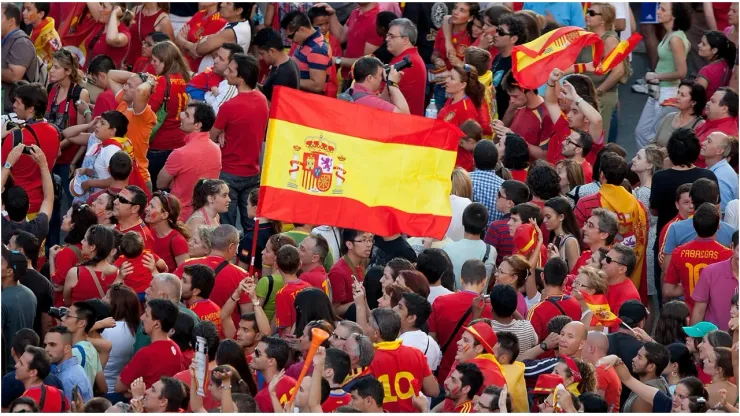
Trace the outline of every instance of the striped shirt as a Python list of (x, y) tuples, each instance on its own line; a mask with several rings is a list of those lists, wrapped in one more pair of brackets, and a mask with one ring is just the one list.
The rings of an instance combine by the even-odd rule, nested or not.
[(539, 340), (534, 328), (530, 322), (526, 320), (515, 320), (508, 324), (504, 324), (494, 320), (492, 322), (492, 327), (495, 332), (499, 332), (504, 331), (512, 333), (516, 335), (519, 341), (520, 351), (526, 351), (538, 345)]
[(492, 222), (487, 229), (484, 239), (485, 243), (496, 247), (498, 255), (497, 258), (497, 264), (499, 266), (504, 257), (512, 255), (514, 251), (514, 247), (513, 238), (510, 234), (508, 224), (510, 214), (504, 214), (503, 218)]
[(319, 30), (315, 30), (314, 34), (308, 37), (299, 48), (296, 48), (293, 58), (298, 65), (300, 73), (300, 79), (310, 79), (310, 69), (317, 70), (326, 71), (330, 64), (331, 57), (328, 44)]

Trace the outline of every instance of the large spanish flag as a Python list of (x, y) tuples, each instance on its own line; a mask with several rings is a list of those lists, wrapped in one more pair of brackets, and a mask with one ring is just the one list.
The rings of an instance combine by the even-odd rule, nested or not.
[(458, 127), (440, 120), (391, 113), (352, 103), (277, 86), (272, 103), (260, 190), (258, 216), (286, 222), (329, 225), (366, 231), (383, 236), (404, 233), (414, 236), (443, 238), (451, 219), (449, 196), (451, 188), (451, 173), (454, 167), (461, 132)]
[(603, 42), (598, 35), (577, 27), (562, 27), (549, 32), (530, 42), (513, 47), (513, 56), (512, 66), (513, 76), (523, 89), (536, 89), (545, 84), (552, 70), (556, 68), (564, 70), (574, 64), (581, 50), (588, 46), (593, 46), (595, 60), (593, 65), (598, 65), (603, 54)]

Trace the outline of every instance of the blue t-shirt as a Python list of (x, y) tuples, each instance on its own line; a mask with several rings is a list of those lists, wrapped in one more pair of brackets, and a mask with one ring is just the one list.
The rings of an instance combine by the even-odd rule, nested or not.
[[(667, 255), (671, 255), (675, 248), (679, 246), (695, 239), (697, 235), (693, 225), (693, 218), (678, 221), (670, 225), (665, 238), (664, 250), (662, 251)], [(716, 235), (717, 242), (729, 248), (732, 241), (732, 235), (736, 229), (726, 222), (721, 221), (719, 229)]]

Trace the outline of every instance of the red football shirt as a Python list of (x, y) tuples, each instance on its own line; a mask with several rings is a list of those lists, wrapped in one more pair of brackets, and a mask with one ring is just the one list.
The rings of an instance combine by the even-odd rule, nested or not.
[(680, 284), (683, 288), (685, 301), (692, 310), (695, 303), (692, 297), (693, 292), (701, 272), (707, 265), (726, 260), (732, 256), (732, 251), (713, 239), (698, 238), (685, 244), (678, 246), (673, 252), (665, 277), (665, 282), (676, 285)]
[(115, 225), (115, 229), (124, 234), (131, 231), (138, 233), (142, 237), (144, 244), (144, 250), (154, 251), (154, 239), (151, 231), (142, 220), (139, 223), (127, 229), (121, 229), (120, 223)]
[(331, 269), (328, 275), (331, 287), (333, 304), (344, 304), (353, 302), (352, 286), (353, 282), (352, 274), (356, 277), (359, 282), (363, 282), (364, 278), (364, 274), (360, 266), (355, 266), (353, 271), (342, 256), (334, 265)]
[(444, 413), (475, 413), (473, 410), (473, 401), (467, 401), (457, 405), (450, 399), (445, 399), (442, 411)]
[(618, 316), (619, 314), (619, 310), (624, 303), (629, 300), (636, 300), (642, 302), (638, 291), (635, 287), (633, 282), (628, 278), (623, 281), (623, 282), (608, 286), (606, 297), (611, 310)]
[[(457, 58), (464, 62), (465, 54), (466, 49), (471, 45), (473, 41), (470, 36), (467, 30), (463, 30), (452, 34), (451, 35), (451, 42), (455, 48), (454, 52)], [(438, 51), (441, 58), (446, 62), (448, 71), (453, 68), (447, 57), (447, 53), (445, 40), (443, 30), (438, 30), (436, 34), (434, 45), (434, 50)]]
[(410, 114), (424, 116), (424, 107), (427, 76), (426, 66), (416, 47), (412, 47), (404, 51), (390, 61), (390, 66), (398, 62), (408, 56), (412, 62), (412, 66), (403, 70), (403, 76), (398, 85), (408, 104), (410, 110)]
[[(61, 413), (62, 411), (69, 412), (70, 410), (70, 405), (69, 401), (62, 391), (52, 386), (45, 385), (46, 391), (46, 395), (43, 408), (41, 409), (41, 413)], [(41, 402), (42, 386), (32, 387), (24, 392), (21, 397), (28, 397), (34, 400), (38, 405)]]
[(592, 254), (591, 250), (584, 250), (577, 260), (577, 261), (573, 268), (571, 269), (570, 274), (577, 275), (580, 268), (580, 267), (585, 266), (592, 255)]
[[(451, 339), (448, 347), (444, 353), (439, 367), (438, 380), (445, 380), (455, 360), (456, 350), (456, 342), (461, 338), (463, 330), (462, 328), (456, 333), (452, 334), (458, 322), (472, 304), (473, 300), (479, 294), (469, 291), (462, 291), (436, 298), (432, 306), (432, 312), (428, 320), (429, 332), (435, 333), (441, 347), (447, 343)], [(486, 305), (482, 315), (483, 318), (493, 319), (490, 305)], [(471, 319), (470, 315), (464, 323), (463, 327), (467, 326)]]
[(570, 135), (571, 131), (569, 127), (568, 121), (564, 114), (561, 112), (561, 116), (554, 125), (552, 133), (547, 150), (547, 161), (553, 165), (556, 165), (559, 161), (565, 159), (562, 155), (562, 142)]
[(183, 357), (179, 347), (174, 341), (168, 339), (153, 342), (149, 345), (136, 352), (132, 359), (123, 369), (120, 374), (120, 380), (124, 385), (129, 386), (138, 377), (142, 376), (147, 388), (157, 381), (163, 376), (173, 376), (183, 370)]
[(291, 281), (286, 281), (284, 286), (278, 291), (275, 298), (276, 311), (275, 316), (277, 328), (286, 328), (292, 326), (296, 321), (296, 310), (294, 304), (295, 298), (300, 291), (306, 288), (312, 287), (310, 283), (299, 279)]
[(156, 231), (151, 231), (154, 243), (154, 252), (165, 261), (170, 272), (174, 271), (177, 267), (175, 259), (176, 257), (189, 252), (189, 249), (187, 241), (179, 232), (173, 229), (166, 235), (162, 237), (158, 237)]
[(222, 149), (222, 171), (240, 177), (254, 176), (260, 174), (260, 155), (266, 131), (269, 115), (269, 111), (266, 97), (258, 89), (250, 92), (241, 92), (221, 105), (214, 125), (216, 129), (223, 130), (225, 137), (225, 144)]
[[(239, 285), (242, 280), (247, 277), (247, 272), (243, 269), (233, 264), (229, 263), (216, 276), (215, 283), (209, 299), (222, 308), (226, 302)], [(215, 270), (225, 259), (219, 256), (207, 256), (199, 258), (189, 259), (177, 268), (174, 272), (181, 280), (183, 275), (184, 266), (192, 264), (203, 264), (208, 266)], [(231, 319), (237, 327), (240, 319), (240, 309), (236, 307)], [(239, 300), (239, 304), (246, 304), (252, 301), (245, 293)]]
[(150, 284), (153, 276), (150, 270), (143, 264), (144, 256), (150, 254), (154, 256), (155, 263), (160, 259), (158, 255), (146, 249), (139, 256), (129, 259), (122, 255), (114, 262), (114, 265), (120, 269), (124, 262), (129, 262), (133, 267), (133, 272), (125, 278), (125, 284), (131, 287), (136, 293), (144, 293)]
[[(55, 271), (51, 278), (52, 283), (59, 286), (63, 286), (66, 279), (67, 274), (71, 268), (75, 267), (79, 263), (79, 259), (73, 250), (68, 246), (64, 246), (57, 254), (55, 258)], [(63, 297), (63, 292), (54, 292), (54, 306), (59, 307), (64, 306)], [(72, 244), (79, 250), (81, 249), (81, 244)]]
[[(346, 48), (344, 52), (344, 56), (350, 58), (359, 58), (365, 55), (365, 44), (369, 43), (375, 46), (380, 46), (384, 40), (376, 32), (376, 19), (380, 10), (378, 6), (372, 7), (372, 9), (362, 12), (359, 7), (355, 8), (351, 13), (346, 23), (348, 30), (346, 42)], [(349, 68), (343, 67), (341, 73), (343, 79), (349, 79)]]
[[(203, 37), (217, 33), (227, 24), (226, 20), (221, 17), (219, 12), (214, 13), (209, 16), (207, 10), (199, 10), (188, 22), (189, 31), (186, 36), (188, 41), (196, 43)], [(191, 70), (198, 73), (200, 63), (203, 57), (193, 57), (189, 54), (183, 54), (188, 62)]]
[(85, 62), (85, 71), (94, 57), (100, 55), (108, 55), (113, 61), (116, 68), (120, 67), (122, 60), (127, 56), (131, 41), (131, 35), (128, 27), (123, 23), (119, 23), (117, 31), (129, 39), (127, 43), (124, 47), (115, 47), (108, 44), (106, 40), (106, 36), (107, 24), (97, 23), (88, 37), (84, 42), (87, 52)]
[(223, 337), (223, 332), (221, 316), (220, 317), (221, 308), (209, 299), (203, 299), (192, 303), (194, 304), (189, 305), (189, 309), (196, 313), (201, 321), (205, 320), (213, 322), (216, 326), (222, 339)]
[(622, 384), (614, 368), (605, 369), (605, 365), (596, 367), (596, 374), (598, 389), (604, 391), (604, 398), (607, 403), (609, 413), (618, 413), (620, 408), (620, 398), (622, 390)]
[(460, 167), (464, 169), (468, 172), (472, 172), (475, 168), (475, 166), (472, 152), (464, 149), (458, 145), (457, 155), (455, 165), (455, 167)]
[(319, 266), (307, 272), (304, 272), (298, 277), (302, 280), (309, 283), (312, 286), (320, 289), (324, 291), (328, 296), (330, 295), (328, 275), (325, 270), (323, 266)]
[[(166, 76), (169, 79), (170, 89), (169, 99), (167, 103), (167, 115), (161, 127), (150, 142), (150, 150), (174, 150), (184, 145), (185, 132), (180, 129), (180, 113), (185, 110), (188, 100), (188, 96), (186, 92), (186, 82), (181, 74), (170, 74)], [(160, 75), (157, 79), (157, 86), (150, 96), (149, 103), (152, 110), (156, 113), (163, 104), (167, 85), (167, 79)]]
[(112, 110), (116, 110), (118, 104), (115, 97), (113, 93), (110, 89), (106, 89), (106, 90), (99, 94), (95, 102), (95, 106), (92, 115), (93, 119), (103, 114), (104, 112)]
[(579, 302), (573, 297), (565, 295), (559, 296), (549, 296), (534, 306), (529, 310), (527, 318), (531, 323), (537, 335), (539, 340), (545, 340), (548, 334), (547, 325), (552, 318), (563, 314), (555, 304), (557, 304), (569, 317), (575, 321), (580, 321), (581, 317), (581, 310)]
[(665, 238), (669, 229), (670, 225), (678, 221), (684, 220), (686, 218), (681, 218), (680, 214), (675, 216), (675, 217), (665, 224), (660, 232), (658, 239), (659, 255), (659, 261), (661, 266), (663, 265), (664, 257), (665, 257), (664, 252), (664, 248)]
[(384, 385), (384, 393), (383, 410), (390, 413), (401, 413), (405, 412), (414, 413), (418, 412), (412, 402), (412, 398), (416, 393), (411, 382), (416, 379), (420, 384), (423, 379), (431, 374), (426, 358), (421, 350), (403, 345), (400, 340), (390, 342), (383, 342), (375, 344), (375, 356), (370, 366), (370, 372)]
[[(281, 405), (285, 405), (288, 401), (296, 388), (297, 380), (289, 376), (283, 376), (278, 383), (276, 390), (276, 395), (278, 398)], [(266, 384), (257, 394), (254, 398), (260, 412), (261, 413), (274, 413), (274, 408), (271, 401), (267, 386)]]
[[(216, 401), (213, 397), (210, 391), (209, 384), (210, 386), (210, 377), (206, 377), (204, 389), (206, 395), (203, 398), (203, 407), (207, 410), (218, 408), (220, 405), (220, 401)], [(191, 374), (189, 368), (187, 370), (183, 370), (177, 374), (173, 377), (185, 383), (189, 388), (191, 384)], [(191, 410), (189, 405), (187, 411), (190, 412)]]
[(521, 136), (528, 144), (539, 147), (543, 150), (547, 152), (552, 138), (555, 133), (555, 129), (544, 102), (532, 109), (525, 106), (516, 110), (511, 126), (513, 132)]
[(352, 397), (350, 393), (342, 391), (341, 393), (330, 392), (330, 394), (326, 401), (322, 405), (322, 409), (324, 413), (332, 413), (336, 411), (339, 407), (350, 404), (352, 400)]

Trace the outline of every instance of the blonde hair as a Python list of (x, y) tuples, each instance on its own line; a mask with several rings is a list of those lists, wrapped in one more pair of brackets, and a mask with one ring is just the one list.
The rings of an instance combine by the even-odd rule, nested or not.
[(615, 30), (616, 10), (614, 6), (608, 3), (596, 2), (591, 4), (592, 7), (596, 6), (600, 7), (601, 11), (601, 17), (604, 23), (604, 26), (607, 31), (611, 31)]
[(531, 266), (528, 261), (524, 256), (517, 254), (505, 257), (502, 261), (502, 263), (505, 262), (511, 266), (513, 270), (513, 274), (517, 277), (516, 287), (519, 288), (524, 286), (525, 282), (530, 270)]
[(650, 144), (645, 147), (645, 155), (648, 162), (654, 166), (652, 171), (653, 175), (656, 171), (663, 169), (663, 162), (666, 156), (666, 152), (662, 148), (657, 146), (653, 144)]
[(452, 189), (451, 194), (456, 196), (465, 198), (472, 199), (472, 182), (470, 178), (468, 173), (462, 168), (458, 167), (453, 170), (451, 180), (452, 178)]
[(583, 185), (585, 182), (585, 180), (582, 167), (579, 163), (572, 159), (563, 159), (557, 163), (556, 168), (557, 169), (561, 168), (565, 170), (567, 179), (570, 187), (572, 188), (579, 185)]
[(190, 68), (180, 50), (173, 42), (168, 40), (169, 41), (158, 42), (152, 49), (152, 55), (164, 64), (163, 73), (157, 75), (162, 75), (181, 74), (187, 83), (190, 81)]
[(608, 288), (607, 277), (606, 273), (603, 270), (597, 269), (591, 266), (583, 266), (578, 270), (578, 274), (582, 274), (587, 277), (589, 282), (588, 286), (595, 291), (596, 294), (605, 294)]

